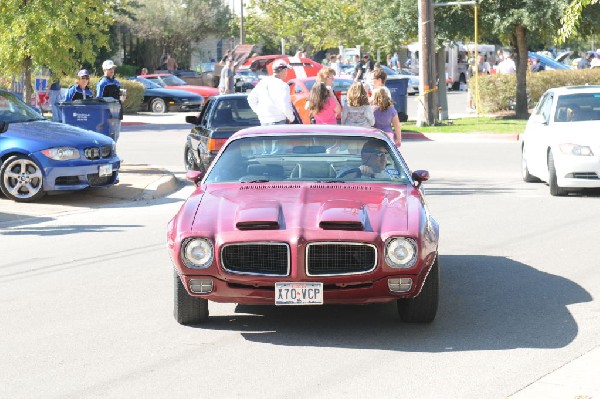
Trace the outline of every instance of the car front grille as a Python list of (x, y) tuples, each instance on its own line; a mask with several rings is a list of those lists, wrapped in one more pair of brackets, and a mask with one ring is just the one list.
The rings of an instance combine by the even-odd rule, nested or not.
[(239, 274), (250, 274), (280, 276), (285, 276), (289, 274), (290, 257), (288, 244), (283, 243), (250, 243), (230, 244), (221, 248), (221, 262), (223, 269), (230, 273)]
[(115, 181), (115, 176), (116, 172), (113, 172), (113, 174), (109, 176), (99, 176), (99, 174), (88, 174), (87, 177), (90, 186), (105, 186), (111, 184)]
[(366, 273), (372, 271), (376, 267), (377, 253), (376, 247), (372, 245), (358, 243), (336, 242), (331, 242), (327, 243), (312, 243), (307, 246), (307, 275), (334, 275), (357, 274)]
[(89, 160), (97, 160), (103, 158), (110, 158), (112, 155), (112, 146), (103, 146), (99, 147), (85, 147), (84, 152), (85, 158)]

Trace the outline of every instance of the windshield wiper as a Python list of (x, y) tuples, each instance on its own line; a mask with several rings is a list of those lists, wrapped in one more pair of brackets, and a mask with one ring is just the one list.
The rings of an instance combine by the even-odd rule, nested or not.
[(345, 181), (343, 180), (317, 180), (316, 183), (345, 183)]
[(270, 180), (266, 179), (255, 179), (257, 180), (242, 181), (242, 183), (261, 183), (270, 182)]

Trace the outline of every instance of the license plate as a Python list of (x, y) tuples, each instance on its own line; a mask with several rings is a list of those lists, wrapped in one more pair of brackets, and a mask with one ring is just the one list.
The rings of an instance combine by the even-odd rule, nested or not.
[(112, 168), (112, 164), (107, 164), (105, 165), (100, 165), (99, 168), (99, 176), (108, 176), (112, 175), (113, 170)]
[(323, 305), (323, 283), (310, 282), (306, 283), (299, 283), (277, 282), (275, 285), (275, 305)]

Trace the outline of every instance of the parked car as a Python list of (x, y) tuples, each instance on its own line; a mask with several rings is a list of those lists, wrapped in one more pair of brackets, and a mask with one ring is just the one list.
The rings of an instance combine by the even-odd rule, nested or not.
[(199, 110), (204, 102), (204, 98), (197, 94), (180, 90), (167, 89), (145, 78), (139, 77), (129, 78), (140, 83), (144, 86), (144, 99), (142, 105), (142, 110), (158, 113), (181, 111), (190, 111)]
[[(293, 79), (288, 82), (290, 86), (290, 93), (292, 102), (297, 110), (304, 124), (310, 124), (310, 112), (305, 109), (305, 105), (310, 95), (310, 91), (316, 82), (316, 77), (309, 77), (307, 78), (299, 78)], [(341, 105), (346, 105), (346, 96), (348, 89), (354, 82), (350, 79), (337, 78), (334, 78), (333, 89)]]
[(408, 69), (400, 71), (396, 71), (386, 66), (381, 65), (381, 68), (386, 72), (388, 80), (403, 79), (408, 79), (407, 92), (408, 95), (413, 95), (418, 94), (419, 90), (419, 84), (420, 80), (418, 76), (412, 74)]
[[(205, 171), (227, 139), (234, 133), (243, 128), (261, 125), (258, 117), (249, 106), (246, 93), (237, 93), (235, 94), (226, 94), (213, 97), (206, 103), (198, 116), (186, 116), (186, 122), (194, 125), (187, 137), (184, 152), (184, 162), (186, 170), (196, 170)], [(303, 123), (296, 111), (296, 123)]]
[(545, 70), (571, 70), (575, 68), (558, 61), (554, 59), (541, 54), (529, 51), (528, 54), (530, 64), (534, 59), (539, 59)]
[(164, 88), (178, 90), (182, 90), (194, 93), (202, 96), (206, 102), (211, 97), (218, 95), (219, 93), (218, 88), (207, 86), (200, 86), (190, 85), (183, 80), (171, 74), (149, 74), (147, 75), (143, 75), (137, 76), (145, 78), (153, 82), (158, 84)]
[(574, 189), (587, 188), (600, 188), (600, 117), (600, 86), (555, 87), (544, 93), (531, 115), (524, 132), (521, 136), (522, 162), (522, 177), (525, 182), (546, 181), (549, 185), (551, 195), (558, 196), (566, 195)]
[(48, 121), (42, 116), (11, 93), (0, 89), (0, 190), (7, 198), (17, 202), (34, 202), (50, 192), (81, 190), (90, 187), (107, 187), (117, 183), (120, 160), (116, 153), (115, 141), (105, 135), (65, 124)]
[(253, 71), (249, 69), (237, 69), (234, 74), (235, 88), (235, 92), (248, 92), (252, 90), (257, 85), (260, 80), (259, 76)]
[(396, 302), (400, 318), (407, 322), (427, 323), (434, 320), (438, 306), (439, 284), (438, 248), (439, 226), (427, 208), (420, 185), (430, 177), (425, 170), (411, 172), (395, 145), (380, 130), (334, 125), (278, 125), (243, 129), (233, 135), (206, 172), (189, 171), (186, 176), (196, 184), (196, 189), (167, 225), (167, 247), (174, 266), (174, 317), (181, 324), (204, 323), (209, 317), (208, 301), (249, 305), (287, 305), (360, 304)]
[(272, 63), (277, 59), (282, 59), (292, 67), (287, 73), (286, 82), (292, 79), (305, 77), (316, 76), (323, 65), (309, 58), (305, 58), (293, 57), (285, 55), (267, 55), (248, 58), (238, 69), (243, 70), (249, 69), (255, 72), (259, 76), (272, 75)]

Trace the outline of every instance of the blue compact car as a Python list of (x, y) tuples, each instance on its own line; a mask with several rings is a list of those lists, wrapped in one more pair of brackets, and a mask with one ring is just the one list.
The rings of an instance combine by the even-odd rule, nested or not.
[(116, 153), (115, 142), (107, 136), (65, 124), (48, 121), (42, 116), (11, 93), (0, 89), (0, 189), (7, 198), (19, 202), (31, 202), (41, 199), (46, 193), (53, 192), (80, 190), (89, 187), (107, 187), (118, 183), (118, 173), (120, 166), (120, 160)]

